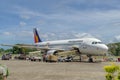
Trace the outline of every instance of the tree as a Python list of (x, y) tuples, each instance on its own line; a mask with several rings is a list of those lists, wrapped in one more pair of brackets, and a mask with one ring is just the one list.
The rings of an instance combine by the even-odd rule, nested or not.
[(120, 43), (112, 43), (107, 45), (109, 48), (109, 53), (114, 54), (112, 55), (119, 56), (120, 54)]
[(3, 48), (0, 48), (0, 53), (5, 51), (4, 50)]
[(20, 48), (16, 46), (14, 46), (13, 49), (13, 54), (28, 54), (28, 53), (33, 51), (37, 51), (37, 49), (33, 48), (34, 49), (28, 48), (20, 47), (22, 48)]

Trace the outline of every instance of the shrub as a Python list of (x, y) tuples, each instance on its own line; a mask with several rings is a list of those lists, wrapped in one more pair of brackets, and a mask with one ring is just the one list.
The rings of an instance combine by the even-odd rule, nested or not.
[(120, 80), (120, 66), (113, 63), (113, 64), (105, 66), (104, 67), (105, 72), (106, 70), (106, 75), (105, 76), (106, 80)]

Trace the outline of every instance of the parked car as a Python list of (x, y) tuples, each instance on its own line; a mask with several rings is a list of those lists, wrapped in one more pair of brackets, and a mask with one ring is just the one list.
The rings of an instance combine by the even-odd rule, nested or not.
[(31, 59), (29, 60), (34, 61), (41, 61), (41, 57), (33, 56), (29, 58)]
[(62, 57), (58, 58), (58, 61), (61, 62), (69, 62), (73, 61), (73, 57), (72, 56), (68, 56), (66, 57)]
[(9, 54), (3, 54), (2, 56), (2, 60), (8, 60), (12, 58), (12, 55), (8, 53)]
[(26, 60), (27, 56), (24, 54), (20, 54), (19, 56), (15, 56), (14, 59), (22, 60)]

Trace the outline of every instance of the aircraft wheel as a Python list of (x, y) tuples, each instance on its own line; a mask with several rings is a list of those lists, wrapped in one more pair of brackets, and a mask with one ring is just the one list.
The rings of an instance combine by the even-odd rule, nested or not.
[(90, 56), (88, 61), (90, 62), (93, 62), (93, 58), (91, 57)]

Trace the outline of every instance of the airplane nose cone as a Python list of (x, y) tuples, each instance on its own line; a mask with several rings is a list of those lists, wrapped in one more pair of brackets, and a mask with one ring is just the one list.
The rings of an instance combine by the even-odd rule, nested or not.
[(102, 48), (105, 53), (109, 52), (108, 51), (108, 47), (105, 45), (103, 45)]

